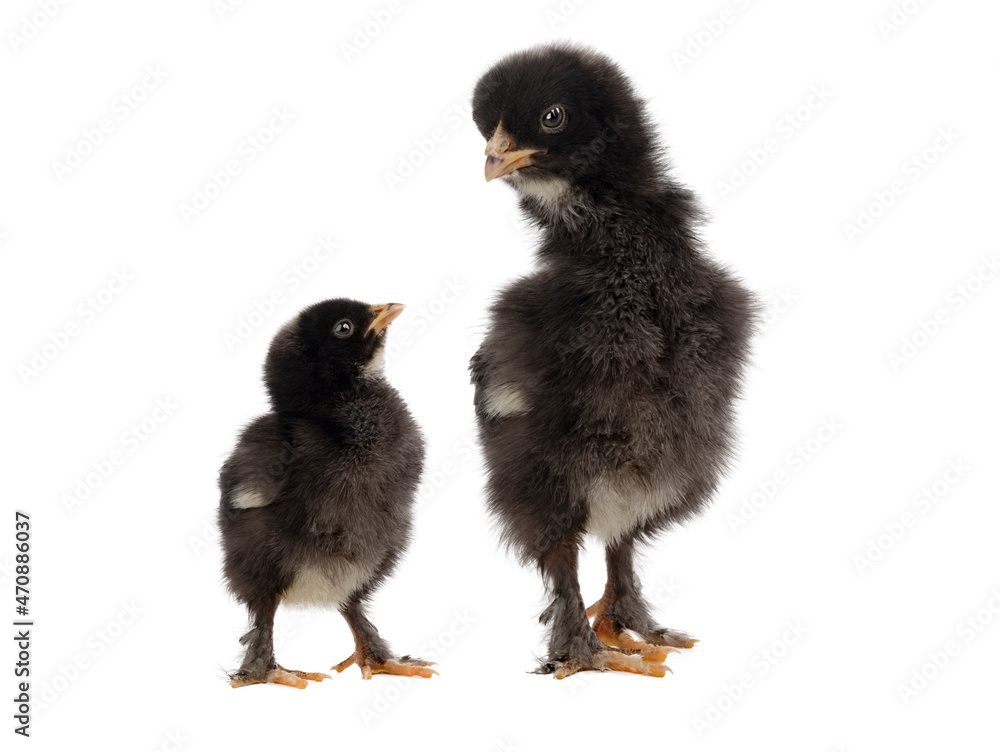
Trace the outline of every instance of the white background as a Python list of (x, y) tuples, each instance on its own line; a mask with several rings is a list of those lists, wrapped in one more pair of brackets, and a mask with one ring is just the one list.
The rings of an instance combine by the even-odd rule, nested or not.
[[(997, 336), (1000, 284), (995, 275), (998, 143), (996, 4), (987, 2), (841, 2), (554, 2), (244, 3), (224, 14), (211, 0), (165, 3), (103, 2), (56, 4), (16, 0), (3, 6), (0, 218), (4, 337), (3, 613), (13, 618), (13, 509), (32, 515), (32, 689), (36, 701), (30, 745), (53, 751), (98, 738), (113, 750), (272, 748), (275, 744), (478, 750), (605, 748), (933, 749), (995, 746), (1000, 607), (997, 544)], [(483, 512), (481, 461), (463, 444), (475, 436), (466, 364), (483, 332), (483, 310), (496, 286), (530, 267), (534, 240), (518, 223), (512, 191), (483, 181), (483, 141), (469, 118), (469, 96), (477, 78), (500, 54), (556, 38), (588, 42), (619, 61), (648, 100), (680, 178), (698, 191), (714, 219), (704, 234), (714, 254), (741, 274), (771, 307), (742, 405), (740, 459), (709, 514), (665, 536), (645, 558), (645, 588), (664, 623), (692, 632), (703, 642), (669, 661), (675, 672), (663, 679), (589, 673), (563, 682), (527, 673), (541, 649), (539, 579), (501, 554)], [(241, 426), (267, 408), (259, 371), (272, 334), (310, 302), (341, 295), (411, 306), (392, 329), (388, 374), (426, 430), (429, 454), (415, 541), (397, 575), (377, 594), (372, 618), (398, 651), (437, 655), (440, 677), (406, 684), (385, 675), (363, 683), (356, 668), (302, 692), (268, 685), (231, 691), (222, 673), (238, 665), (245, 614), (223, 589), (214, 523), (217, 473)], [(278, 660), (287, 667), (323, 671), (352, 652), (351, 637), (339, 614), (279, 612)], [(181, 212), (234, 159), (239, 173), (192, 219)], [(580, 576), (588, 600), (603, 588), (603, 554), (592, 545)], [(235, 346), (225, 340), (276, 289), (283, 299)], [(269, 125), (275, 108), (292, 119), (261, 151), (245, 141)], [(14, 655), (9, 637), (3, 674), (12, 698)], [(316, 262), (317, 238), (331, 238), (338, 250)], [(111, 128), (92, 149), (85, 139), (107, 117)], [(115, 451), (119, 462), (105, 480), (92, 475)], [(121, 270), (132, 280), (116, 293), (102, 291)], [(87, 313), (88, 299), (104, 296), (103, 311)]]

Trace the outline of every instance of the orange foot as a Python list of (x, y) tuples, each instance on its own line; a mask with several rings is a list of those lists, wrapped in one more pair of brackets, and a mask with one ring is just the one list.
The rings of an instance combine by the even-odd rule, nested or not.
[(543, 666), (542, 673), (554, 673), (556, 679), (563, 679), (583, 670), (619, 671), (662, 678), (671, 669), (659, 660), (646, 655), (630, 654), (614, 648), (597, 649), (593, 654), (554, 661)]
[(278, 666), (264, 675), (235, 674), (232, 678), (231, 687), (236, 688), (257, 684), (275, 684), (293, 687), (299, 689), (307, 688), (307, 681), (319, 682), (332, 677), (324, 673), (312, 673), (285, 669)]
[(397, 660), (390, 659), (383, 662), (377, 660), (358, 648), (352, 655), (332, 668), (339, 673), (356, 663), (361, 670), (363, 679), (368, 680), (375, 674), (382, 673), (405, 676), (418, 676), (426, 679), (439, 673), (429, 668), (433, 663), (405, 656)]
[[(629, 629), (615, 623), (608, 614), (603, 598), (587, 609), (587, 617), (594, 617), (593, 628), (601, 643), (628, 651), (640, 653), (649, 660), (664, 660), (667, 654), (676, 651), (680, 648), (691, 648), (699, 641), (682, 632), (661, 628), (642, 631)], [(632, 636), (638, 634), (639, 638)]]

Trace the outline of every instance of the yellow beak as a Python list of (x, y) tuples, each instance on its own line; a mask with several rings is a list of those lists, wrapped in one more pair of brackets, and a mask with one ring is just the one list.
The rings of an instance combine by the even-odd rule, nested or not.
[(537, 149), (516, 149), (513, 139), (504, 129), (500, 122), (487, 144), (485, 152), (486, 157), (485, 176), (487, 182), (510, 173), (516, 170), (533, 164), (532, 156), (537, 154), (545, 152)]
[(376, 315), (366, 332), (366, 336), (373, 332), (377, 335), (387, 327), (394, 320), (401, 314), (405, 307), (402, 303), (389, 303), (388, 304), (372, 305), (371, 310)]

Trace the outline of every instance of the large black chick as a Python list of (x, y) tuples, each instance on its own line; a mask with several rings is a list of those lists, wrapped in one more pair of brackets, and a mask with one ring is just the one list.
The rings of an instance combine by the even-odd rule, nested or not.
[(240, 641), (247, 647), (241, 668), (230, 676), (233, 688), (265, 682), (304, 688), (307, 680), (321, 681), (327, 674), (286, 670), (276, 663), (273, 648), (273, 621), (278, 605), (338, 608), (353, 633), (356, 649), (348, 659), (334, 667), (338, 672), (357, 662), (366, 680), (375, 672), (427, 677), (435, 673), (426, 662), (407, 657), (396, 658), (365, 615), (366, 601), (392, 571), (409, 542), (412, 506), (424, 459), (424, 443), (418, 427), (397, 391), (381, 375), (387, 326), (404, 310), (402, 304), (372, 305), (336, 298), (306, 308), (277, 334), (269, 348), (264, 371), (273, 411), (256, 419), (243, 432), (235, 449), (221, 469), (219, 523), (224, 551), (224, 574), (233, 595), (248, 607), (252, 628)]
[[(542, 231), (536, 270), (502, 289), (490, 311), (490, 329), (471, 363), (480, 436), (488, 471), (487, 504), (500, 526), (502, 539), (524, 564), (538, 566), (552, 599), (540, 617), (550, 630), (548, 653), (538, 671), (561, 678), (588, 668), (664, 676), (666, 653), (696, 642), (687, 634), (655, 625), (633, 569), (636, 546), (701, 510), (717, 488), (733, 445), (734, 413), (757, 311), (752, 295), (704, 251), (696, 231), (701, 217), (694, 195), (670, 178), (644, 106), (619, 68), (605, 56), (584, 48), (559, 45), (531, 49), (505, 57), (480, 78), (473, 94), (473, 118), (487, 142), (486, 180), (503, 177), (518, 192), (520, 208)], [(606, 546), (607, 584), (602, 599), (586, 610), (578, 580), (578, 553), (586, 533), (597, 537)]]

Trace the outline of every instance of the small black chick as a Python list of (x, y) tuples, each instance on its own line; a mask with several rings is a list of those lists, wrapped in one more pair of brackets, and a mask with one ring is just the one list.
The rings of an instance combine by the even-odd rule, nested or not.
[[(667, 652), (696, 643), (688, 634), (656, 626), (640, 590), (633, 566), (635, 546), (701, 510), (716, 489), (732, 449), (734, 412), (756, 315), (754, 299), (737, 280), (705, 253), (695, 230), (701, 218), (694, 195), (670, 178), (641, 100), (618, 67), (603, 55), (578, 47), (559, 45), (532, 49), (503, 58), (478, 81), (473, 95), (473, 118), (487, 144), (486, 180), (502, 177), (519, 193), (521, 210), (542, 229), (537, 270), (502, 289), (491, 310), (491, 327), (471, 364), (481, 441), (488, 470), (488, 506), (500, 523), (502, 538), (524, 563), (538, 565), (553, 599), (540, 618), (551, 629), (547, 655), (538, 671), (562, 678), (583, 669), (619, 670), (663, 677)], [(604, 596), (588, 610), (582, 598), (577, 575), (578, 550), (586, 533), (605, 544), (608, 578)]]
[(285, 670), (276, 663), (273, 650), (273, 621), (278, 605), (334, 607), (345, 617), (357, 645), (351, 657), (334, 667), (338, 672), (357, 662), (366, 680), (375, 672), (430, 677), (429, 663), (407, 657), (396, 659), (365, 614), (366, 601), (392, 570), (408, 544), (411, 527), (411, 509), (424, 460), (424, 443), (418, 427), (400, 396), (381, 374), (387, 326), (404, 310), (401, 304), (371, 306), (345, 298), (321, 302), (304, 310), (274, 337), (265, 363), (265, 380), (273, 410), (249, 424), (221, 471), (219, 523), (225, 555), (224, 572), (230, 590), (249, 610), (252, 628), (240, 641), (247, 647), (242, 667), (231, 676), (233, 687), (267, 682), (305, 688), (306, 680), (321, 681), (327, 674)]

